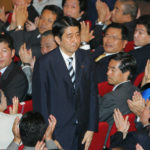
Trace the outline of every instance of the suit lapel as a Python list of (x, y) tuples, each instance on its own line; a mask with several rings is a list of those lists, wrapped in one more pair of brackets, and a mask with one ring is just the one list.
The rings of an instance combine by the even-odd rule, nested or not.
[(79, 87), (81, 78), (82, 72), (84, 68), (83, 59), (81, 55), (80, 54), (79, 50), (78, 49), (75, 55), (76, 59), (76, 74), (75, 78), (76, 76), (75, 83), (75, 89), (76, 91)]

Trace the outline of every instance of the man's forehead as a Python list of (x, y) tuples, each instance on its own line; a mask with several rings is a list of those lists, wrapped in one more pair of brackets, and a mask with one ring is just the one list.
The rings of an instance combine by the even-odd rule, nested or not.
[(68, 34), (79, 33), (79, 27), (77, 26), (70, 26), (66, 28), (65, 27), (64, 34)]
[(111, 59), (109, 63), (109, 67), (108, 65), (109, 68), (115, 68), (113, 69), (118, 68), (119, 68), (120, 62), (121, 61), (117, 61), (113, 59)]
[(110, 29), (109, 27), (105, 33), (106, 34), (115, 35), (122, 36), (121, 31), (121, 29), (119, 28), (110, 27)]

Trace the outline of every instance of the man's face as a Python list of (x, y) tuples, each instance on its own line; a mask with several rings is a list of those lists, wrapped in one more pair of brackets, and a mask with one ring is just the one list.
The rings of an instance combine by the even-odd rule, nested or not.
[(110, 53), (114, 53), (123, 51), (123, 49), (125, 46), (127, 42), (126, 40), (122, 40), (122, 38), (121, 29), (115, 28), (111, 28), (110, 26), (109, 30), (108, 28), (103, 39), (103, 45), (105, 52)]
[(9, 48), (7, 43), (1, 42), (0, 45), (0, 69), (2, 69), (9, 65), (12, 61), (12, 59), (15, 53), (15, 50), (12, 50)]
[(68, 16), (72, 17), (76, 19), (82, 16), (83, 14), (83, 10), (81, 13), (80, 10), (80, 5), (78, 0), (66, 0), (66, 3), (65, 3), (63, 8), (64, 16)]
[(52, 30), (52, 26), (54, 22), (55, 21), (57, 16), (55, 15), (57, 14), (52, 13), (52, 11), (45, 9), (47, 10), (44, 10), (40, 17), (39, 22), (39, 26), (38, 24), (39, 31), (40, 33), (44, 33), (45, 31)]
[(137, 46), (142, 46), (146, 45), (150, 43), (150, 35), (148, 35), (147, 30), (145, 26), (141, 24), (137, 24), (136, 27), (134, 34), (134, 44)]
[(116, 1), (114, 8), (112, 12), (112, 19), (111, 17), (112, 21), (112, 22), (119, 23), (125, 23), (124, 20), (125, 15), (123, 14), (124, 10), (124, 4), (118, 1)]
[(140, 121), (141, 121), (143, 125), (148, 125), (149, 123), (148, 119), (150, 118), (150, 101), (147, 101), (146, 104), (145, 108), (140, 117)]
[(107, 79), (109, 84), (116, 85), (122, 82), (127, 81), (128, 77), (129, 74), (127, 72), (123, 73), (122, 72), (119, 68), (120, 62), (121, 61), (117, 61), (112, 59), (113, 60), (110, 60), (108, 67), (107, 75)]
[(43, 55), (51, 51), (57, 47), (57, 45), (55, 41), (53, 36), (51, 35), (46, 35), (48, 36), (43, 36), (41, 39), (41, 52)]
[(64, 31), (64, 33), (61, 38), (61, 39), (57, 37), (55, 38), (60, 47), (63, 52), (69, 56), (72, 56), (73, 53), (76, 52), (77, 48), (78, 49), (80, 45), (80, 32), (78, 27), (70, 26), (71, 27), (67, 27)]

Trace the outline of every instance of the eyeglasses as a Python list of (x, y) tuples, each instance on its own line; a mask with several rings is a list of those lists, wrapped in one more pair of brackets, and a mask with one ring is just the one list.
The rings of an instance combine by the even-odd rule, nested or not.
[(110, 38), (114, 40), (121, 40), (123, 39), (112, 35), (105, 34), (104, 37), (110, 39)]

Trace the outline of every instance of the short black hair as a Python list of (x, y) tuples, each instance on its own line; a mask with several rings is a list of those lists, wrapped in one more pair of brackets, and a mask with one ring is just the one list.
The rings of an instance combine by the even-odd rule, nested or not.
[(129, 31), (128, 30), (123, 24), (115, 23), (111, 23), (111, 24), (107, 26), (104, 32), (105, 34), (106, 32), (109, 28), (114, 28), (121, 29), (122, 39), (123, 40), (128, 40)]
[(64, 34), (64, 30), (68, 27), (73, 26), (74, 27), (78, 27), (80, 32), (81, 28), (81, 27), (79, 22), (75, 19), (71, 17), (65, 16), (60, 19), (55, 21), (53, 25), (52, 30), (54, 36), (58, 36), (61, 40), (62, 35)]
[(138, 10), (138, 5), (136, 1), (134, 0), (117, 0), (119, 1), (123, 3), (124, 3), (124, 9), (123, 14), (125, 15), (129, 14), (131, 16), (132, 20), (135, 20), (137, 16)]
[[(87, 0), (77, 0), (79, 1), (80, 11), (81, 12), (82, 11), (86, 11), (87, 5)], [(62, 8), (63, 8), (66, 2), (66, 0), (62, 0)]]
[(124, 52), (120, 52), (116, 54), (111, 56), (109, 60), (109, 61), (113, 60), (120, 61), (119, 69), (120, 69), (122, 73), (124, 73), (128, 71), (130, 72), (130, 74), (128, 78), (130, 80), (132, 79), (134, 74), (135, 74), (136, 70), (136, 61), (134, 57), (128, 53)]
[(11, 50), (14, 49), (13, 43), (13, 39), (7, 34), (0, 34), (0, 43), (2, 43), (3, 42), (8, 44), (8, 46)]
[(19, 127), (20, 131), (20, 135), (22, 142), (25, 146), (34, 147), (36, 145), (37, 141), (41, 141), (43, 137), (46, 130), (46, 124), (42, 115), (38, 112), (27, 112), (27, 113), (23, 115), (20, 121)]
[(147, 32), (150, 36), (150, 15), (142, 15), (144, 16), (140, 16), (137, 20), (136, 24), (144, 25), (147, 30)]
[(43, 10), (48, 10), (52, 12), (54, 14), (56, 14), (57, 18), (56, 16), (56, 20), (63, 17), (63, 10), (59, 7), (55, 5), (46, 5), (42, 10), (41, 14), (45, 11)]
[(42, 33), (41, 37), (51, 35), (53, 36), (52, 30), (48, 30), (46, 31), (43, 33)]

